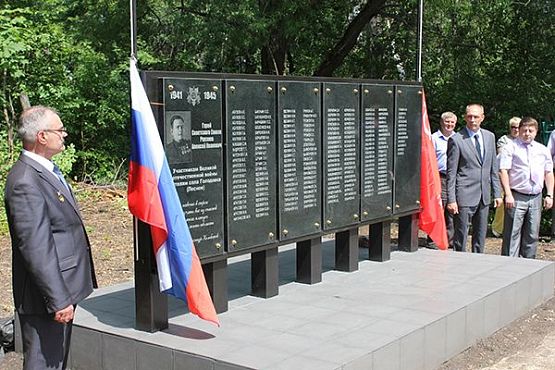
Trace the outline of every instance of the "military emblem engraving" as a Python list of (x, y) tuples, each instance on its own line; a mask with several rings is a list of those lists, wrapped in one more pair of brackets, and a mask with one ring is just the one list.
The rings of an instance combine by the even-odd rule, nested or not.
[(201, 100), (201, 98), (198, 87), (189, 87), (187, 97), (187, 102), (193, 106), (200, 104)]

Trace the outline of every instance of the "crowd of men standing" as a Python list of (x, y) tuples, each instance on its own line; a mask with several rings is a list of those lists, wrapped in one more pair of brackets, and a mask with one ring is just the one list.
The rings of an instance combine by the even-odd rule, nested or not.
[(553, 165), (555, 157), (555, 131), (551, 136), (548, 147), (534, 140), (539, 130), (538, 122), (530, 117), (519, 118), (514, 116), (510, 121), (510, 133), (496, 141), (493, 133), (481, 127), (484, 117), (484, 107), (478, 104), (469, 104), (466, 108), (464, 119), (466, 126), (455, 133), (457, 117), (453, 112), (446, 112), (441, 115), (440, 128), (432, 136), (438, 162), (449, 247), (457, 251), (465, 251), (470, 225), (472, 230), (471, 243), (472, 252), (483, 253), (487, 231), (490, 204), (499, 209), (504, 208), (495, 219), (502, 219), (502, 232), (498, 228), (492, 228), (493, 234), (502, 235), (503, 239), (501, 254), (516, 257), (535, 258), (538, 241), (542, 207), (549, 210), (553, 205), (553, 194), (554, 186)]

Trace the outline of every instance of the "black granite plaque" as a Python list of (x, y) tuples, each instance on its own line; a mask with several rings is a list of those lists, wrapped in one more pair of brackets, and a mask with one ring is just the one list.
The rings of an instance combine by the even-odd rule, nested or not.
[(227, 208), (228, 236), (227, 247), (229, 251), (273, 243), (277, 240), (277, 223), (276, 168), (275, 81), (233, 80), (226, 80), (227, 162)]
[(279, 206), (280, 240), (302, 237), (321, 231), (321, 97), (320, 84), (313, 82), (278, 82), (278, 127), (279, 149)]
[(393, 154), (394, 86), (388, 85), (362, 85), (362, 98), (361, 117), (362, 121), (361, 156), (361, 220), (366, 221), (373, 220), (391, 215), (393, 198)]
[(224, 241), (223, 192), (223, 169), (221, 87), (221, 80), (166, 78), (162, 82), (164, 101), (164, 144), (170, 170), (198, 253), (200, 258), (222, 254)]
[(325, 231), (358, 223), (360, 219), (360, 145), (359, 141), (360, 109), (360, 93), (358, 84), (346, 83), (323, 83), (323, 154), (324, 224)]
[(398, 213), (419, 209), (420, 185), (421, 131), (422, 119), (421, 115), (422, 103), (421, 86), (396, 85), (396, 92), (395, 148), (394, 177), (394, 212)]

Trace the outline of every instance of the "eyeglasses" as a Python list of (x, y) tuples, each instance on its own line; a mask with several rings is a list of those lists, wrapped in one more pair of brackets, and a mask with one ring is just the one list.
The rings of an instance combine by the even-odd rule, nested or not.
[(511, 129), (519, 129), (519, 126), (511, 126)]
[(59, 129), (47, 129), (42, 131), (47, 132), (56, 132), (61, 134), (66, 133), (67, 133), (67, 129), (64, 127), (63, 127)]

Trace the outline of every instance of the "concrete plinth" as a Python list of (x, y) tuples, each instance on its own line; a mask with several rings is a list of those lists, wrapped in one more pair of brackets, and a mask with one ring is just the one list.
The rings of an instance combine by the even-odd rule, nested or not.
[(158, 369), (162, 370), (203, 369), (433, 369), (482, 338), (491, 334), (551, 297), (554, 289), (555, 264), (551, 262), (423, 249), (413, 253), (393, 252), (389, 261), (383, 262), (368, 261), (367, 250), (361, 250), (357, 272), (342, 272), (333, 270), (335, 262), (333, 241), (322, 243), (323, 270), (321, 283), (310, 285), (295, 282), (296, 274), (295, 251), (292, 246), (279, 247), (279, 295), (267, 299), (250, 296), (250, 266), (249, 255), (230, 259), (228, 267), (229, 310), (219, 315), (221, 327), (216, 327), (188, 313), (184, 304), (169, 297), (169, 328), (161, 332), (149, 333), (135, 330), (134, 290), (131, 283), (100, 289), (78, 307), (72, 341), (71, 363), (73, 369)]

